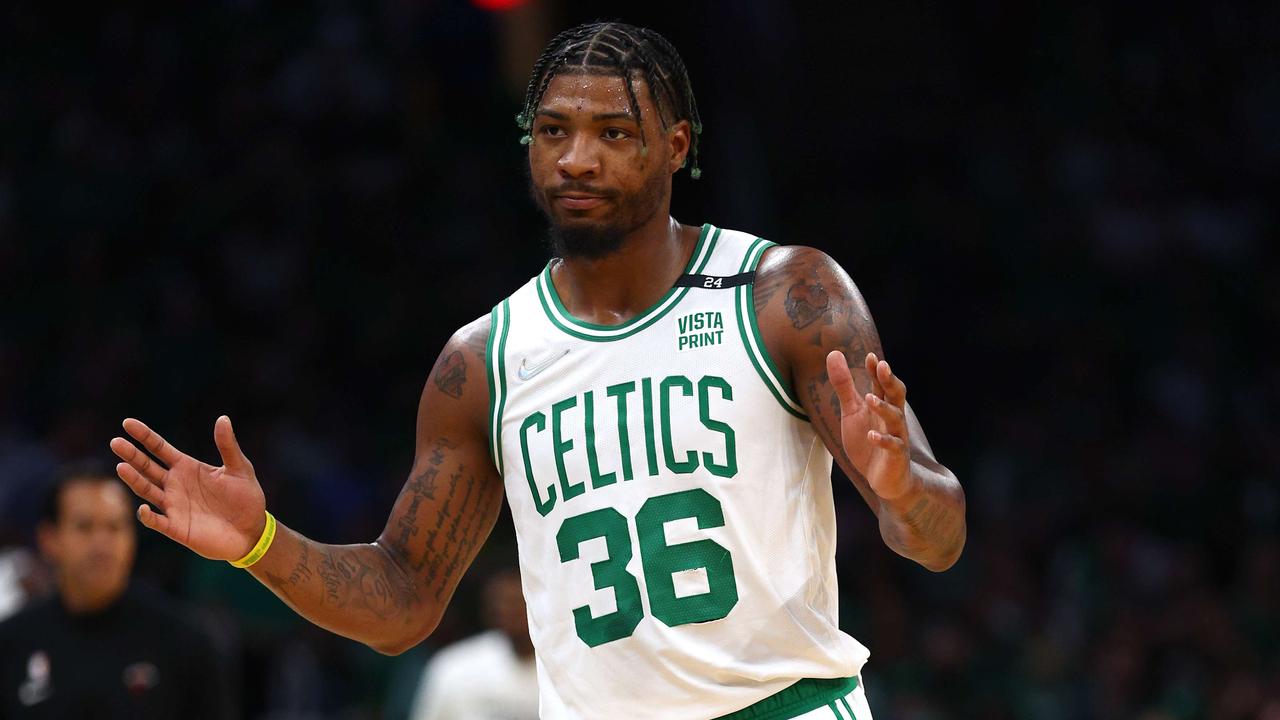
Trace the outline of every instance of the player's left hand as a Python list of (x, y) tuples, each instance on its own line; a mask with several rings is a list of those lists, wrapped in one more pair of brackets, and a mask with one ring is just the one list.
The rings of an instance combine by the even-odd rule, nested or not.
[(863, 361), (872, 384), (872, 392), (859, 395), (843, 351), (833, 351), (826, 357), (828, 376), (839, 400), (842, 442), (846, 453), (854, 466), (866, 479), (872, 490), (884, 500), (896, 500), (914, 489), (916, 481), (911, 472), (911, 444), (906, 418), (906, 386), (895, 374), (887, 362), (868, 352)]

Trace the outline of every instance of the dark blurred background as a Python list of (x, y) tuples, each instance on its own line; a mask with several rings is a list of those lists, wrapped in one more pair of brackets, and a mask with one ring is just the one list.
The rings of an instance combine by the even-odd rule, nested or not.
[[(454, 329), (487, 311), (545, 263), (542, 221), (528, 199), (516, 115), (532, 59), (555, 31), (586, 20), (615, 19), (656, 27), (684, 53), (705, 120), (703, 180), (676, 179), (675, 216), (825, 249), (857, 280), (939, 457), (959, 475), (969, 499), (969, 545), (956, 568), (934, 576), (885, 549), (868, 508), (838, 479), (842, 624), (873, 650), (864, 675), (876, 718), (1141, 718), (1145, 720), (1280, 718), (1280, 371), (1273, 348), (1280, 323), (1276, 195), (1280, 175), (1280, 5), (1076, 3), (843, 3), (820, 9), (774, 0), (603, 8), (595, 3), (547, 0), (497, 12), (460, 0), (286, 3), (226, 0), (210, 3), (108, 3), (58, 10), (45, 3), (11, 2), (0, 8), (0, 546), (12, 547), (0, 569), (20, 567), (42, 495), (61, 463), (90, 455), (112, 463), (107, 444), (126, 414), (145, 419), (179, 446), (213, 460), (212, 420), (230, 413), (278, 518), (321, 541), (358, 543), (377, 535), (411, 462), (415, 403), (437, 352)], [(247, 575), (144, 533), (138, 574), (195, 605), (239, 659), (245, 717), (401, 718), (424, 660), (437, 648), (477, 630), (479, 575), (514, 552), (509, 518), (504, 517), (437, 636), (394, 659), (306, 625)]]

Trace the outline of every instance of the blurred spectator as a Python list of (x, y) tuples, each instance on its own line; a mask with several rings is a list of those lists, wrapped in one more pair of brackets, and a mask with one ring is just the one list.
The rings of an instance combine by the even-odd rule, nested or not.
[(46, 594), (51, 583), (45, 566), (37, 560), (31, 551), (24, 547), (12, 547), (0, 550), (0, 622), (20, 610), (28, 600)]
[(118, 718), (129, 720), (188, 718), (232, 718), (237, 701), (232, 694), (227, 663), (215, 650), (209, 638), (169, 601), (130, 582), (136, 543), (131, 497), (117, 478), (77, 471), (56, 484), (37, 532), (41, 552), (54, 569), (57, 593), (26, 608), (0, 625), (0, 718)]
[(529, 637), (526, 608), (517, 570), (509, 569), (493, 574), (486, 583), (483, 592), (484, 615), (491, 630), (458, 642), (438, 652), (426, 667), (410, 716), (410, 720), (536, 720), (538, 713), (537, 676), (532, 645)]

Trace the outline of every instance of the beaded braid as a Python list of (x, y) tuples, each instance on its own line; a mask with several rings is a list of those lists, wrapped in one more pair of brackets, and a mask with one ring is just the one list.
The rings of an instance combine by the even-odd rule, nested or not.
[[(665, 78), (661, 78), (662, 82), (658, 82), (660, 77), (649, 57), (644, 53), (637, 53), (635, 59), (644, 75), (655, 105), (658, 110), (658, 116), (663, 130), (668, 129), (667, 114), (678, 115), (678, 109), (674, 107), (675, 103), (671, 102), (669, 83)], [(642, 120), (639, 116), (638, 100), (634, 96), (629, 76), (626, 84), (631, 98), (632, 106), (635, 110), (637, 117), (637, 122), (642, 125)], [(623, 36), (632, 39), (623, 30)], [(642, 143), (648, 143), (642, 137)]]
[[(586, 69), (609, 69), (623, 77), (628, 99), (638, 124), (643, 122), (631, 75), (637, 70), (645, 78), (658, 111), (659, 121), (664, 130), (669, 127), (667, 113), (675, 120), (688, 119), (692, 127), (691, 153), (693, 160), (691, 178), (701, 178), (699, 159), (699, 140), (703, 127), (685, 64), (674, 47), (656, 31), (620, 23), (589, 23), (563, 31), (554, 37), (534, 64), (521, 113), (516, 116), (517, 126), (525, 132), (519, 142), (527, 145), (534, 141), (531, 131), (536, 110), (552, 79), (570, 64)], [(641, 152), (648, 152), (646, 143)]]
[[(683, 90), (686, 101), (685, 113), (692, 124), (693, 136), (691, 151), (694, 159), (694, 167), (690, 175), (696, 179), (702, 174), (698, 164), (698, 140), (702, 132), (702, 123), (684, 62), (673, 46), (661, 35), (644, 27), (640, 31), (645, 35), (648, 42), (665, 56), (667, 63), (675, 69), (675, 77), (679, 82), (678, 89)], [(673, 84), (671, 73), (667, 72), (663, 78), (663, 85), (668, 95), (673, 95), (678, 87)], [(649, 81), (650, 87), (659, 87), (651, 77)], [(641, 58), (645, 63), (649, 64), (647, 58)]]
[[(579, 30), (585, 29), (586, 25), (574, 29), (562, 32), (554, 38), (551, 43), (535, 63), (533, 71), (527, 91), (524, 109), (516, 118), (518, 126), (527, 133), (521, 138), (521, 144), (532, 144), (531, 132), (536, 105), (544, 94), (551, 80), (570, 53), (581, 41)], [(558, 46), (558, 50), (552, 51)]]
[[(674, 67), (676, 79), (679, 83), (678, 88), (683, 91), (686, 102), (686, 112), (691, 123), (693, 131), (693, 136), (691, 152), (694, 159), (694, 167), (691, 174), (696, 180), (701, 174), (698, 164), (698, 141), (703, 131), (703, 127), (695, 96), (693, 92), (685, 63), (674, 47), (661, 35), (651, 30), (645, 29), (646, 34), (653, 36), (648, 38), (653, 45), (665, 54), (668, 61)], [(667, 82), (668, 92), (673, 92), (673, 87), (669, 78)]]

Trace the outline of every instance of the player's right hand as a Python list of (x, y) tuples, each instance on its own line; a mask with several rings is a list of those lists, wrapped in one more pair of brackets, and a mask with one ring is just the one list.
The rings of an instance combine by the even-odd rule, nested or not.
[(251, 464), (236, 441), (230, 419), (224, 415), (215, 421), (214, 438), (224, 465), (215, 468), (176, 449), (141, 421), (130, 418), (123, 421), (124, 431), (155, 458), (143, 452), (132, 442), (121, 437), (112, 438), (110, 448), (123, 462), (117, 465), (117, 473), (135, 494), (156, 509), (143, 504), (138, 510), (138, 519), (147, 527), (163, 534), (206, 558), (218, 560), (239, 560), (256, 545), (265, 525), (265, 497)]

